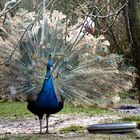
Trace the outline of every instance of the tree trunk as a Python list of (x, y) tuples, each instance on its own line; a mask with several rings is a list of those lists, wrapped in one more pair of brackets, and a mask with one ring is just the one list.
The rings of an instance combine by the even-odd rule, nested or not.
[[(124, 13), (126, 21), (128, 36), (129, 40), (132, 45), (132, 53), (134, 61), (134, 63), (137, 69), (138, 76), (140, 77), (140, 9), (138, 0), (129, 0), (127, 5), (126, 6), (124, 10)], [(137, 83), (138, 89), (140, 92), (140, 78), (137, 78)], [(123, 0), (123, 5), (126, 1), (128, 0)]]

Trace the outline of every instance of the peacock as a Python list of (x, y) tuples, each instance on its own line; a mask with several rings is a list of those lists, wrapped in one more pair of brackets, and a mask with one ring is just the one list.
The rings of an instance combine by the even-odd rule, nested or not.
[(46, 74), (42, 89), (41, 90), (39, 94), (37, 95), (34, 94), (28, 95), (27, 101), (28, 103), (27, 107), (29, 111), (30, 111), (34, 114), (38, 116), (40, 121), (40, 133), (42, 133), (42, 119), (44, 114), (46, 114), (46, 133), (48, 133), (48, 119), (50, 115), (51, 114), (59, 112), (63, 107), (64, 101), (63, 95), (60, 94), (58, 97), (55, 92), (55, 88), (53, 83), (53, 79), (51, 75), (51, 69), (53, 65), (53, 62), (51, 58), (51, 54), (50, 54), (48, 59), (47, 66), (46, 65), (47, 69)]
[[(9, 31), (11, 28), (11, 35), (9, 36), (9, 40), (4, 41), (0, 38), (1, 42), (0, 53), (1, 51), (0, 62), (1, 63), (0, 70), (0, 94), (6, 97), (6, 95), (13, 99), (26, 100), (28, 104), (27, 106), (28, 110), (39, 117), (40, 123), (40, 133), (42, 133), (42, 124), (41, 120), (45, 114), (46, 116), (47, 127), (46, 132), (48, 132), (48, 119), (51, 114), (56, 113), (62, 109), (64, 104), (64, 99), (76, 105), (93, 105), (95, 106), (110, 103), (110, 94), (115, 92), (118, 93), (129, 89), (133, 86), (132, 83), (134, 79), (131, 75), (131, 72), (125, 64), (123, 60), (123, 56), (109, 53), (109, 48), (110, 44), (103, 35), (95, 37), (90, 34), (86, 34), (83, 26), (85, 21), (81, 18), (78, 18), (78, 22), (74, 25), (70, 25), (66, 15), (54, 10), (53, 12), (46, 12), (41, 19), (36, 20), (34, 13), (19, 13), (20, 16), (16, 17), (16, 16), (8, 23)], [(18, 43), (16, 48), (14, 42), (16, 42), (20, 35), (24, 34), (24, 37)], [(30, 27), (26, 32), (22, 31), (28, 27)], [(18, 17), (18, 20), (13, 19)], [(119, 68), (122, 71), (118, 71)]]

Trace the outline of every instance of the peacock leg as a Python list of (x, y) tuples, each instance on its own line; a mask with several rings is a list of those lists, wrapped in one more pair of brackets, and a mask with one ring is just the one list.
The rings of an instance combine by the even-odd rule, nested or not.
[(39, 119), (40, 127), (40, 135), (42, 132), (42, 119)]
[(46, 114), (46, 133), (49, 133), (48, 128), (48, 122), (49, 116), (50, 115)]

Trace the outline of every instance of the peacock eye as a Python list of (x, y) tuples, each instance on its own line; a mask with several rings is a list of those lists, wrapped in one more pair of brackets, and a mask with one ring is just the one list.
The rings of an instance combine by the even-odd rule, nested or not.
[(106, 49), (103, 47), (102, 50), (103, 51)]
[(64, 58), (63, 62), (68, 62), (68, 58)]
[(111, 65), (113, 62), (110, 60), (106, 60), (105, 63)]
[(72, 67), (69, 63), (67, 66), (67, 70), (68, 68), (69, 70), (73, 68)]
[(57, 34), (57, 39), (62, 39), (62, 35), (61, 34)]
[(89, 44), (85, 47), (88, 48), (92, 48), (94, 46), (90, 44)]
[(98, 62), (100, 62), (104, 59), (102, 57), (98, 55), (99, 56), (96, 56), (95, 60)]

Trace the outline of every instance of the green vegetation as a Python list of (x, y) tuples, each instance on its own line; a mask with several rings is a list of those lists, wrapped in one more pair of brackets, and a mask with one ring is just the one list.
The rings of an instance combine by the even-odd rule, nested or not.
[(138, 100), (139, 92), (136, 90), (132, 90), (134, 89), (131, 90), (127, 92), (121, 93), (120, 96), (121, 98), (120, 103), (133, 104), (138, 104)]
[(61, 129), (60, 132), (61, 133), (75, 132), (79, 132), (85, 129), (81, 126), (77, 126), (73, 125), (73, 126), (66, 127)]
[(85, 108), (81, 106), (75, 106), (70, 104), (66, 104), (65, 103), (64, 108), (61, 112), (63, 114), (81, 114), (79, 113), (85, 114), (89, 114), (94, 115), (92, 114), (97, 115), (99, 114), (112, 113), (108, 110), (103, 109), (96, 107), (90, 107), (92, 106), (88, 107), (85, 107)]
[[(17, 119), (29, 117), (33, 115), (33, 114), (28, 111), (27, 108), (27, 103), (25, 102), (20, 102), (6, 101), (2, 101), (1, 99), (0, 104), (0, 117), (3, 118), (12, 118)], [(62, 114), (84, 114), (95, 115), (104, 114), (108, 114), (112, 113), (111, 111), (104, 109), (96, 107), (92, 106), (94, 107), (88, 106), (90, 107), (75, 106), (71, 104), (65, 103), (63, 110), (59, 113)], [(122, 93), (121, 96), (121, 103), (137, 103), (136, 99), (131, 99), (128, 97), (133, 95), (135, 98), (134, 94), (137, 94), (135, 93)], [(140, 121), (140, 117), (134, 116), (129, 116), (124, 118), (120, 121)]]
[(26, 103), (22, 102), (18, 102), (6, 101), (1, 101), (0, 104), (0, 117), (5, 118), (9, 118), (13, 119), (11, 118), (15, 119), (22, 118), (26, 117), (31, 116), (31, 113), (27, 110)]
[(140, 116), (129, 115), (126, 117), (124, 117), (118, 121), (124, 121), (128, 122), (131, 121), (140, 122)]
[(123, 118), (118, 121), (122, 121), (131, 122), (136, 122), (137, 124), (137, 128), (139, 128), (140, 130), (140, 116), (136, 115), (138, 116), (130, 115), (128, 116)]
[(138, 104), (138, 101), (133, 99), (127, 98), (122, 98), (120, 101), (120, 103), (125, 104)]
[[(3, 118), (12, 118), (16, 119), (25, 118), (31, 116), (33, 115), (28, 111), (26, 105), (27, 107), (27, 103), (23, 102), (19, 102), (7, 101), (0, 101), (0, 117)], [(93, 107), (95, 108), (90, 107), (88, 108), (78, 107), (74, 107), (74, 106), (69, 104), (65, 104), (64, 109), (59, 113), (64, 114), (78, 114), (82, 113), (87, 114), (91, 114), (92, 116), (92, 114), (96, 115), (100, 114), (109, 113), (111, 112), (104, 109), (97, 108)]]

